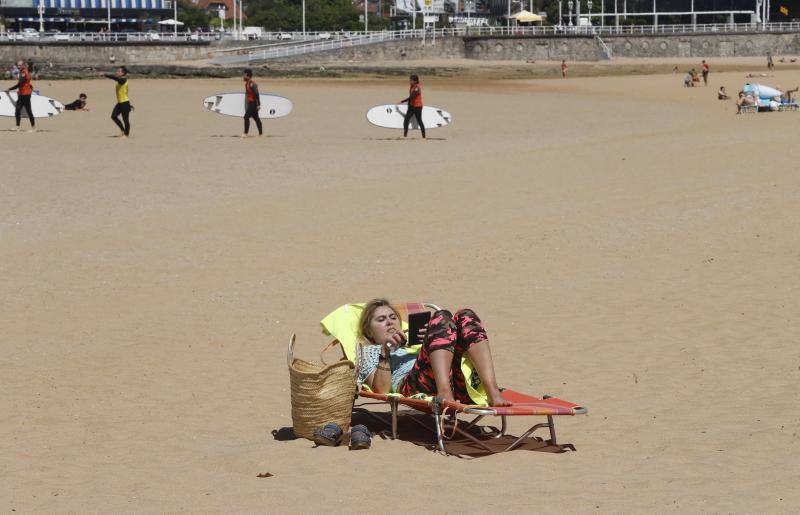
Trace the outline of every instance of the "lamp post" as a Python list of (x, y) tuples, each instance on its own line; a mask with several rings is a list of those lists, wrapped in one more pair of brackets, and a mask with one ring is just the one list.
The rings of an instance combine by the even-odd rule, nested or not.
[(573, 0), (568, 0), (567, 4), (568, 6), (568, 18), (569, 20), (568, 24), (569, 26), (573, 26), (572, 16)]
[(225, 15), (226, 9), (224, 5), (221, 5), (218, 11), (218, 15), (220, 20), (220, 32), (224, 34), (224, 25)]
[(173, 4), (174, 14), (173, 20), (174, 24), (173, 25), (174, 29), (173, 34), (174, 32), (174, 38), (177, 39), (177, 21), (178, 23), (177, 16), (177, 0), (173, 0)]
[(307, 38), (306, 37), (306, 7), (305, 0), (302, 0), (302, 27), (303, 39)]
[(591, 26), (592, 24), (591, 18), (593, 2), (592, 0), (587, 0), (588, 16), (589, 25)]
[(39, 17), (39, 31), (40, 33), (44, 31), (44, 22), (43, 18), (44, 10), (43, 0), (39, 0), (39, 4), (37, 8), (38, 13)]
[(365, 36), (368, 30), (368, 0), (364, 0), (364, 28)]

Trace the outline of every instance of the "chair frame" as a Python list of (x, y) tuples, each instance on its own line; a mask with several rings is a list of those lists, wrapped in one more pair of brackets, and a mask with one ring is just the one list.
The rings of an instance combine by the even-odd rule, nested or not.
[[(499, 438), (507, 435), (508, 417), (503, 408), (473, 406), (445, 400), (439, 397), (429, 400), (405, 397), (396, 393), (384, 394), (361, 390), (356, 395), (377, 402), (373, 403), (366, 402), (353, 407), (361, 408), (368, 415), (390, 426), (392, 439), (398, 439), (398, 425), (399, 407), (402, 405), (432, 416), (432, 424), (427, 424), (415, 418), (410, 419), (427, 429), (435, 431), (438, 450), (447, 456), (446, 442), (452, 440), (457, 435), (464, 437), (489, 453), (498, 453), (510, 451), (522, 444), (538, 430), (547, 428), (550, 436), (549, 444), (563, 451), (576, 449), (570, 444), (558, 444), (553, 413), (545, 415), (548, 422), (535, 423), (504, 449), (498, 451), (491, 448), (469, 432), (482, 420), (488, 416), (500, 416), (502, 426), (484, 434), (484, 436)], [(388, 403), (390, 407), (391, 419), (390, 423), (371, 410), (362, 408), (362, 406), (377, 403)], [(579, 405), (558, 415), (571, 415), (586, 414), (589, 410)], [(551, 400), (556, 406), (560, 403), (575, 405), (548, 395), (543, 395), (541, 400)], [(421, 303), (426, 309), (437, 311), (442, 308), (430, 303)], [(459, 413), (475, 417), (470, 420), (458, 420)], [(344, 357), (348, 359), (343, 347), (340, 345)], [(335, 345), (339, 340), (335, 340), (329, 346)], [(460, 423), (466, 423), (466, 427), (460, 427)]]

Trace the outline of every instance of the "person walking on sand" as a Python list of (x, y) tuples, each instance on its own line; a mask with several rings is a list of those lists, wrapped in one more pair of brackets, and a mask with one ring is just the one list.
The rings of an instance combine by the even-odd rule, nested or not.
[[(104, 74), (105, 77), (113, 80), (117, 83), (115, 86), (115, 93), (117, 102), (111, 114), (111, 118), (121, 131), (120, 137), (127, 138), (130, 134), (131, 127), (129, 118), (132, 108), (129, 98), (129, 91), (128, 87), (129, 83), (127, 75), (128, 71), (126, 67), (122, 66), (117, 68), (114, 74)], [(122, 121), (118, 118), (122, 116)]]
[(254, 120), (260, 137), (263, 133), (262, 123), (259, 116), (260, 104), (260, 96), (257, 85), (252, 78), (252, 70), (248, 68), (243, 71), (243, 78), (245, 85), (245, 103), (244, 126), (244, 132), (242, 137), (248, 137), (250, 125), (250, 117)]
[(566, 78), (567, 74), (568, 67), (565, 60), (562, 60), (561, 67), (561, 72), (562, 78)]
[(708, 77), (710, 69), (708, 64), (706, 60), (702, 60), (702, 77), (704, 82), (704, 86), (708, 86)]
[(29, 132), (35, 132), (35, 119), (32, 112), (31, 101), (31, 97), (33, 90), (31, 82), (31, 73), (24, 61), (20, 59), (16, 62), (19, 72), (19, 76), (17, 84), (8, 89), (7, 92), (14, 90), (18, 90), (18, 97), (15, 106), (15, 116), (16, 126), (15, 130), (19, 131), (21, 120), (21, 111), (25, 107), (31, 127)]
[(404, 133), (404, 137), (407, 137), (409, 125), (411, 121), (412, 116), (414, 116), (421, 131), (423, 140), (426, 138), (426, 132), (422, 117), (423, 103), (420, 84), (418, 75), (412, 74), (409, 80), (409, 96), (398, 103), (407, 103), (407, 110), (404, 119), (403, 125)]
[(769, 70), (771, 70), (774, 68), (774, 64), (772, 55), (770, 51), (768, 51), (767, 54), (767, 65)]

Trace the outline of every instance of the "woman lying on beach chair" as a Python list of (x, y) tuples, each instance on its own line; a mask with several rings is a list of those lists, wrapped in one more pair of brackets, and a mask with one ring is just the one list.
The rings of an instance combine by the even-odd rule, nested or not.
[[(557, 444), (553, 417), (561, 415), (587, 414), (586, 408), (574, 403), (546, 395), (541, 398), (509, 389), (500, 390), (497, 385), (489, 342), (480, 320), (471, 310), (460, 310), (454, 314), (428, 303), (408, 303), (392, 305), (387, 300), (375, 300), (365, 304), (346, 304), (333, 311), (321, 321), (322, 333), (336, 337), (324, 350), (340, 345), (345, 358), (359, 365), (359, 397), (367, 400), (367, 404), (388, 403), (391, 409), (392, 439), (398, 436), (398, 411), (401, 406), (433, 416), (433, 427), (412, 417), (414, 421), (435, 432), (438, 449), (446, 453), (445, 442), (454, 442), (456, 438), (464, 438), (477, 448), (491, 453), (508, 451), (539, 439), (531, 435), (539, 429), (547, 428), (551, 434), (548, 444), (561, 450), (574, 449), (571, 444)], [(406, 337), (402, 332), (407, 326), (413, 333), (415, 324), (406, 324), (402, 316), (412, 317), (433, 311), (426, 330), (418, 331), (420, 345), (404, 345), (416, 335)], [(547, 422), (535, 423), (515, 439), (506, 433), (508, 416), (518, 417), (547, 417)], [(484, 417), (500, 417), (501, 429), (476, 426)], [(500, 449), (487, 444), (487, 437), (501, 444)], [(463, 415), (476, 417), (465, 423), (457, 417)], [(369, 409), (366, 414), (377, 417)], [(514, 441), (500, 441), (507, 437)]]
[(462, 309), (453, 314), (446, 310), (438, 310), (432, 316), (426, 328), (421, 330), (419, 336), (424, 343), (416, 356), (406, 350), (407, 339), (402, 328), (402, 318), (390, 302), (384, 299), (374, 299), (365, 306), (359, 321), (359, 336), (362, 346), (362, 357), (359, 373), (359, 384), (366, 384), (373, 392), (382, 393), (397, 392), (407, 397), (418, 394), (425, 394), (446, 400), (472, 404), (461, 367), (461, 358), (465, 355), (470, 358), (485, 389), (489, 406), (508, 406), (512, 403), (505, 399), (497, 385), (489, 341), (481, 321), (472, 310)]

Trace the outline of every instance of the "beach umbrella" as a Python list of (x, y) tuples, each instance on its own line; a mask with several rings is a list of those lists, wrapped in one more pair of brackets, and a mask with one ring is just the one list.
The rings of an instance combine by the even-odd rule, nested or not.
[(511, 16), (518, 22), (526, 23), (531, 22), (540, 22), (543, 20), (542, 16), (532, 13), (526, 10), (523, 10), (518, 13)]
[(159, 25), (178, 26), (183, 26), (184, 24), (183, 22), (177, 21), (173, 19), (168, 19), (157, 22)]

